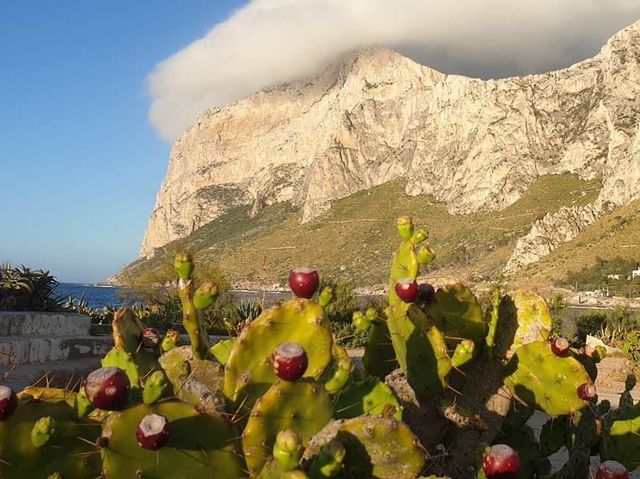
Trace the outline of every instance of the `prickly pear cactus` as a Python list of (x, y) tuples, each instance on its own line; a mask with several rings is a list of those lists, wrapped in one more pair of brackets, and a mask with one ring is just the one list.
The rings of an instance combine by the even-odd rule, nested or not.
[[(5, 421), (0, 422), (0, 477), (18, 479), (44, 477), (57, 473), (64, 478), (77, 479), (96, 477), (100, 474), (101, 463), (99, 454), (93, 444), (100, 434), (100, 425), (92, 421), (76, 419), (73, 407), (68, 404), (67, 400), (52, 400), (57, 394), (41, 391), (41, 400), (22, 399), (15, 413)], [(72, 399), (73, 394), (69, 394), (67, 399)]]
[(612, 410), (612, 420), (608, 429), (605, 434), (603, 451), (604, 459), (610, 459), (615, 460), (623, 464), (630, 470), (640, 467), (640, 402), (620, 413)]
[(521, 347), (517, 350), (507, 366), (507, 374), (504, 381), (514, 394), (530, 406), (541, 410), (552, 416), (572, 414), (587, 406), (588, 401), (581, 399), (578, 394), (579, 387), (586, 384), (592, 384), (591, 379), (580, 362), (572, 356), (558, 357), (553, 353), (550, 343), (546, 341), (537, 341)]
[(398, 420), (402, 420), (402, 408), (391, 388), (387, 385), (372, 377), (370, 377), (360, 382), (355, 383), (340, 392), (335, 404), (335, 417), (338, 419), (344, 419), (351, 418), (367, 414), (372, 415), (378, 415), (383, 414), (387, 416), (393, 416)]
[(355, 376), (355, 367), (346, 350), (335, 344), (333, 346), (333, 364), (326, 370), (321, 382), (324, 382), (324, 386), (327, 392), (331, 394), (338, 394)]
[(301, 345), (308, 355), (308, 366), (304, 376), (310, 378), (319, 378), (332, 360), (332, 337), (328, 319), (322, 306), (307, 299), (298, 298), (282, 303), (264, 311), (241, 332), (232, 349), (225, 368), (224, 393), (232, 404), (250, 408), (255, 402), (277, 379), (271, 361), (271, 356), (281, 343), (295, 342)]
[[(149, 406), (142, 404), (124, 410), (106, 425), (103, 434), (108, 440), (106, 446), (101, 449), (103, 460), (103, 473), (106, 479), (136, 478), (187, 477), (196, 478), (219, 477), (239, 478), (246, 477), (235, 439), (237, 435), (229, 424), (221, 418), (196, 412), (191, 405), (177, 401), (165, 401)], [(145, 450), (136, 443), (136, 428), (142, 418), (151, 412), (164, 416), (169, 420), (170, 436), (165, 446), (157, 451)]]
[(333, 412), (328, 394), (322, 386), (308, 379), (295, 382), (279, 381), (272, 385), (264, 395), (256, 401), (243, 432), (242, 437), (242, 445), (247, 466), (252, 475), (257, 474), (267, 462), (279, 431), (289, 429), (300, 435), (302, 443), (306, 446), (310, 438), (315, 434), (331, 420)]
[(424, 454), (417, 440), (407, 426), (393, 418), (380, 416), (362, 416), (346, 420), (340, 427), (335, 438), (344, 446), (346, 452), (343, 463), (344, 477), (362, 478), (372, 477), (383, 479), (411, 479), (417, 476), (423, 467), (425, 459)]

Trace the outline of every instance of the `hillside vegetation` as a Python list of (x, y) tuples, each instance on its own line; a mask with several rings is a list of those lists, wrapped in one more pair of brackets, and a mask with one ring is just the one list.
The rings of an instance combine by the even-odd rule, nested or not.
[(563, 206), (580, 206), (588, 204), (598, 196), (600, 183), (582, 181), (576, 175), (565, 174), (542, 177), (533, 184), (522, 198), (502, 211), (468, 215), (450, 215), (443, 204), (426, 195), (411, 197), (405, 195), (401, 182), (392, 182), (336, 201), (327, 213), (303, 225), (298, 223), (299, 213), (287, 203), (268, 207), (255, 216), (249, 217), (248, 207), (239, 207), (199, 229), (186, 238), (166, 245), (153, 259), (136, 261), (119, 274), (118, 280), (122, 281), (165, 268), (176, 250), (187, 249), (193, 252), (199, 264), (216, 264), (234, 284), (254, 287), (284, 285), (289, 270), (295, 266), (314, 265), (325, 277), (345, 279), (360, 287), (385, 285), (390, 259), (397, 242), (394, 225), (397, 216), (410, 214), (417, 225), (425, 225), (431, 233), (429, 241), (438, 255), (430, 272), (434, 279), (480, 281), (500, 278), (502, 269), (512, 252), (517, 238), (527, 233), (532, 222)]

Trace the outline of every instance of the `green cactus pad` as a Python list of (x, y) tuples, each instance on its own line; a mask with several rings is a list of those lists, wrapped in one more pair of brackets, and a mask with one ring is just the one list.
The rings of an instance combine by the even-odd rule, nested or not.
[(128, 376), (132, 389), (140, 389), (140, 379), (141, 375), (135, 362), (132, 354), (120, 348), (114, 347), (102, 358), (101, 363), (102, 367), (116, 367), (124, 371)]
[(242, 436), (242, 444), (248, 470), (254, 475), (260, 472), (270, 456), (277, 435), (281, 430), (290, 429), (298, 433), (305, 447), (311, 437), (330, 421), (332, 414), (332, 410), (328, 394), (322, 386), (308, 379), (295, 382), (279, 381), (272, 385), (266, 392), (255, 404), (252, 410)]
[(162, 367), (173, 387), (174, 393), (178, 398), (191, 404), (196, 405), (202, 410), (210, 414), (221, 414), (225, 408), (225, 400), (222, 391), (223, 377), (224, 373), (221, 365), (213, 361), (197, 359), (191, 347), (187, 346), (182, 346), (170, 350), (162, 355), (159, 360)]
[(363, 357), (363, 364), (366, 372), (371, 375), (382, 379), (398, 367), (398, 363), (396, 359), (396, 355), (387, 323), (383, 321), (377, 321), (372, 323), (369, 329)]
[(345, 456), (346, 456), (346, 450), (342, 444), (336, 440), (332, 440), (323, 446), (317, 455), (312, 459), (310, 468), (309, 469), (309, 475), (311, 479), (329, 479), (335, 476), (342, 469)]
[(502, 297), (499, 306), (497, 330), (495, 340), (495, 351), (498, 356), (510, 358), (519, 347), (537, 341), (544, 341), (549, 338), (552, 327), (552, 318), (547, 304), (543, 297), (535, 292), (518, 290)]
[[(123, 411), (105, 426), (104, 435), (109, 438), (107, 447), (101, 450), (103, 458), (103, 473), (107, 479), (179, 477), (207, 479), (217, 477), (234, 478), (247, 477), (243, 472), (242, 463), (234, 441), (236, 434), (231, 426), (223, 418), (198, 413), (191, 405), (177, 401), (165, 401), (148, 406), (141, 404)], [(164, 416), (169, 420), (170, 436), (165, 446), (157, 451), (151, 451), (138, 446), (136, 438), (136, 428), (141, 419), (148, 414), (153, 413)]]
[(619, 414), (615, 415), (615, 419), (611, 424), (606, 433), (605, 440), (607, 455), (606, 459), (610, 459), (615, 460), (623, 464), (631, 471), (640, 466), (640, 402), (634, 406)]
[(230, 338), (228, 339), (222, 340), (215, 343), (210, 349), (211, 354), (221, 363), (219, 364), (225, 365), (228, 361), (229, 356), (237, 338)]
[(542, 456), (549, 456), (553, 454), (566, 444), (569, 438), (571, 422), (569, 416), (562, 416), (555, 418), (550, 418), (543, 426), (540, 435), (540, 451)]
[(362, 416), (344, 421), (337, 433), (336, 439), (345, 446), (346, 454), (342, 465), (348, 477), (356, 477), (360, 478), (373, 477), (381, 479), (411, 479), (417, 476), (424, 464), (425, 458), (417, 439), (407, 426), (393, 418), (378, 416)]
[(323, 307), (307, 299), (296, 298), (264, 311), (241, 332), (231, 352), (225, 368), (224, 393), (235, 406), (242, 403), (249, 408), (277, 379), (272, 367), (271, 356), (280, 344), (287, 342), (298, 342), (306, 351), (308, 358), (308, 366), (304, 377), (318, 378), (332, 361), (332, 338), (328, 320)]
[(577, 396), (577, 388), (582, 384), (591, 383), (591, 379), (580, 362), (571, 356), (559, 357), (552, 352), (550, 344), (546, 341), (538, 341), (523, 346), (516, 351), (506, 368), (505, 383), (511, 390), (516, 395), (530, 406), (541, 410), (552, 416), (571, 414), (585, 407), (588, 403)]
[(475, 342), (481, 341), (487, 334), (489, 326), (484, 317), (482, 309), (477, 299), (471, 290), (460, 283), (439, 288), (435, 293), (434, 300), (426, 306), (426, 311), (440, 331), (446, 336), (449, 342), (456, 343), (463, 339), (469, 339)]
[(335, 411), (335, 418), (342, 419), (353, 418), (364, 414), (392, 416), (399, 420), (402, 420), (402, 409), (398, 400), (390, 387), (377, 379), (370, 377), (360, 382), (352, 384), (341, 392), (337, 399), (334, 407)]
[[(100, 436), (100, 425), (91, 421), (76, 421), (74, 409), (66, 401), (58, 400), (54, 402), (22, 400), (15, 413), (5, 421), (0, 422), (0, 477), (10, 479), (19, 479), (45, 477), (57, 473), (66, 479), (84, 479), (88, 477), (97, 477), (100, 473), (100, 455), (92, 444)], [(55, 418), (55, 432), (37, 447), (32, 442), (32, 432), (36, 423), (46, 417)], [(38, 441), (44, 438), (41, 434), (37, 434)]]

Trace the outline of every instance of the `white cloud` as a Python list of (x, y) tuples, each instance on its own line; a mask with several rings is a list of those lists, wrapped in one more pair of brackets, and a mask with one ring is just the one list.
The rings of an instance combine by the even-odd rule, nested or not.
[(507, 0), (325, 0), (254, 0), (234, 13), (227, 21), (213, 27), (208, 34), (157, 65), (149, 77), (149, 89), (152, 102), (149, 114), (150, 121), (165, 140), (173, 140), (206, 108), (223, 105), (265, 87), (314, 73), (329, 61), (356, 47), (377, 44), (394, 49), (438, 70), (488, 78), (547, 71), (571, 64), (594, 54), (612, 33), (640, 18), (640, 2), (636, 0), (547, 0), (529, 1)]

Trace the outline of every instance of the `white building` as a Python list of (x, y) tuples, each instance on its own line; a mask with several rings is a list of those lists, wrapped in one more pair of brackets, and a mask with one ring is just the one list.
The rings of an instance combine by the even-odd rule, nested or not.
[(631, 278), (640, 277), (640, 267), (639, 267), (631, 272)]

